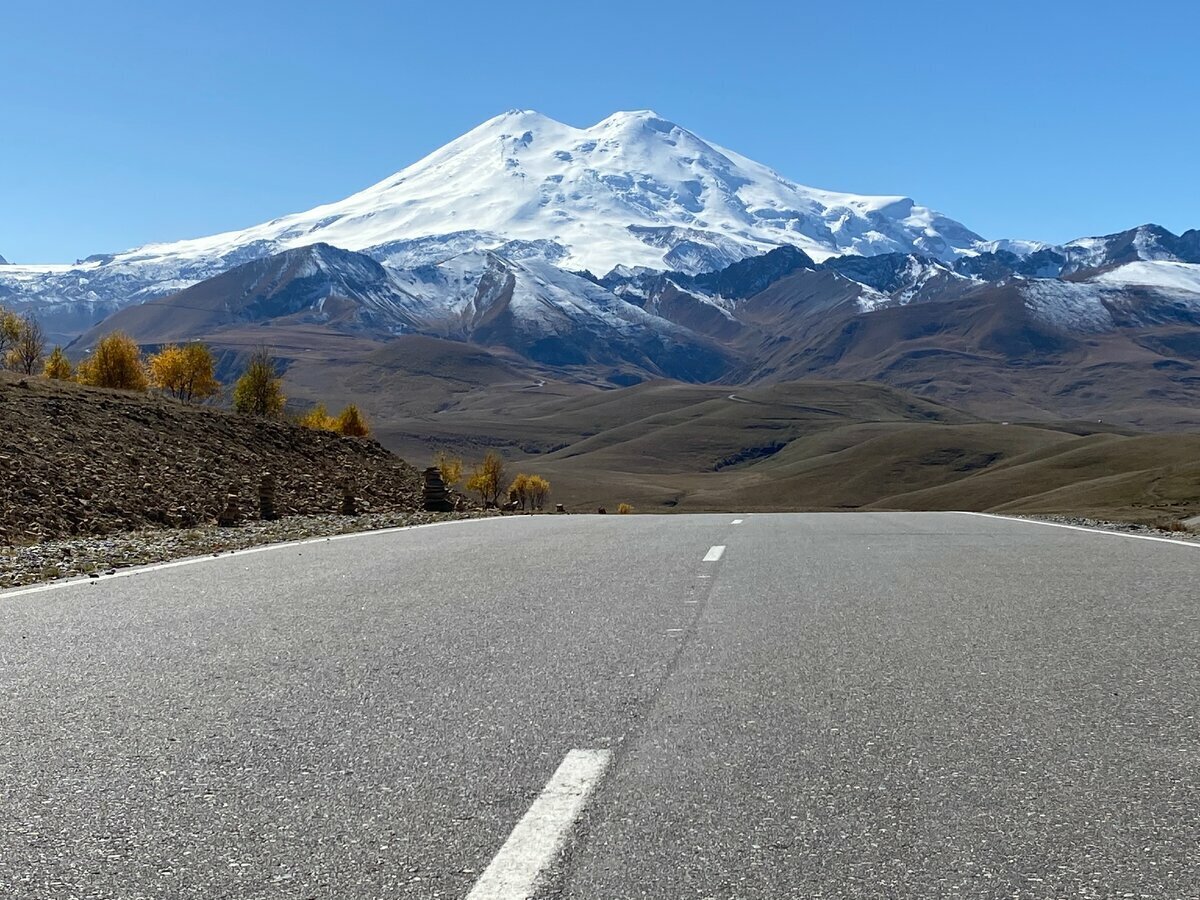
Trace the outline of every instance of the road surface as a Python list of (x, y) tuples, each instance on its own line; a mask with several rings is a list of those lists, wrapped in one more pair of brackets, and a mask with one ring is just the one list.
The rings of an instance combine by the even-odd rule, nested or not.
[(0, 592), (0, 896), (8, 898), (253, 898), (520, 897), (529, 883), (541, 898), (1200, 897), (1200, 548), (959, 513), (859, 514), (509, 517), (283, 547), (35, 591)]

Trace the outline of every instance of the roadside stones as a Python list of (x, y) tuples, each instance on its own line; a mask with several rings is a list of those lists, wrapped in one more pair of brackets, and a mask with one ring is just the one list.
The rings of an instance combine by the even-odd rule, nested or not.
[[(185, 528), (214, 526), (229, 507), (230, 494), (236, 494), (236, 519), (240, 529), (290, 516), (340, 513), (343, 482), (352, 481), (356, 513), (414, 513), (422, 504), (420, 472), (373, 441), (310, 431), (286, 424), (196, 407), (150, 395), (117, 393), (30, 378), (26, 388), (18, 391), (16, 377), (0, 370), (0, 545), (42, 542), (77, 534), (106, 534), (151, 527)], [(37, 535), (28, 531), (35, 522), (40, 527)]]
[(227, 494), (226, 501), (223, 511), (217, 516), (217, 523), (219, 527), (225, 528), (236, 527), (239, 523), (240, 519), (237, 494), (232, 492)]
[(260, 519), (271, 522), (277, 518), (275, 506), (275, 492), (276, 486), (275, 475), (265, 471), (260, 478), (258, 492)]
[(434, 512), (450, 512), (455, 508), (449, 492), (442, 478), (440, 468), (433, 466), (425, 469), (422, 474), (423, 480), (422, 498), (424, 510)]
[[(441, 521), (461, 516), (442, 516), (411, 511), (371, 512), (353, 519), (327, 514), (307, 516), (284, 517), (273, 522), (245, 521), (237, 529), (224, 529), (210, 524), (186, 530), (154, 528), (114, 532), (102, 538), (82, 536), (66, 537), (14, 546), (0, 544), (0, 589), (63, 577), (96, 576), (130, 566), (161, 562), (176, 558), (215, 554), (269, 543)], [(472, 518), (482, 515), (474, 510), (461, 518)]]
[(353, 490), (353, 484), (348, 481), (343, 483), (342, 488), (342, 493), (341, 514), (347, 516), (352, 516), (357, 515), (357, 507)]

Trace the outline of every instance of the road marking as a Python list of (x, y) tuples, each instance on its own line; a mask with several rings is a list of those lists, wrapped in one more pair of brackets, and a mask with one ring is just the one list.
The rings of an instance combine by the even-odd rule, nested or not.
[(285, 549), (312, 544), (325, 543), (381, 535), (385, 535), (436, 527), (488, 521), (512, 521), (529, 517), (492, 516), (474, 519), (462, 519), (385, 528), (260, 545), (233, 551), (223, 551), (218, 554), (211, 553), (153, 564), (119, 569), (111, 575), (102, 575), (96, 578), (86, 576), (14, 589), (0, 589), (0, 600), (75, 586), (86, 583), (96, 583), (179, 567), (220, 560), (251, 554)]
[(1097, 534), (1159, 542), (1189, 547), (1193, 549), (1200, 549), (1200, 542), (1182, 540), (1146, 535), (1141, 535), (1088, 527), (1031, 519), (1027, 519), (977, 512), (963, 511), (961, 514), (990, 518), (1032, 525), (1037, 525), (1075, 530), (1093, 534)]
[(742, 519), (734, 519), (731, 524), (734, 525), (739, 525), (743, 524), (744, 520)]
[(571, 827), (611, 761), (612, 750), (575, 750), (569, 752), (542, 792), (536, 799), (467, 896), (467, 900), (523, 900), (536, 894), (539, 879), (547, 866), (555, 859)]
[(721, 559), (726, 549), (725, 545), (717, 545), (710, 548), (710, 549), (703, 559), (704, 562), (714, 562)]

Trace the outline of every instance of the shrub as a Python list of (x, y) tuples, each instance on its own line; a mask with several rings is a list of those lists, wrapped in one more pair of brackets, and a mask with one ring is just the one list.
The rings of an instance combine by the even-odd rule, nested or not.
[(266, 348), (260, 348), (252, 356), (244, 372), (235, 385), (234, 392), (234, 408), (237, 413), (277, 418), (282, 415), (286, 401), (282, 389), (282, 381), (276, 371), (275, 363)]
[(74, 373), (72, 365), (61, 347), (56, 345), (44, 364), (43, 375), (49, 379), (69, 381), (73, 379)]
[(618, 514), (630, 514), (634, 512), (634, 507), (627, 503), (620, 503), (617, 509)]
[(194, 399), (203, 399), (214, 396), (220, 392), (220, 384), (214, 376), (215, 360), (208, 347), (199, 343), (192, 343), (182, 347), (169, 345), (150, 358), (148, 365), (151, 384), (188, 404)]
[(435, 456), (434, 465), (439, 469), (443, 482), (448, 488), (458, 484), (462, 480), (463, 468), (462, 458), (450, 456), (445, 450), (439, 450)]
[(296, 422), (299, 426), (310, 429), (334, 432), (338, 431), (338, 420), (329, 415), (324, 404), (319, 403), (299, 417)]
[(356, 405), (350, 403), (337, 418), (337, 430), (341, 435), (357, 437), (367, 437), (370, 433), (370, 429), (366, 420)]
[(149, 385), (140, 349), (131, 337), (121, 332), (113, 332), (101, 338), (94, 350), (78, 367), (77, 379), (84, 384), (100, 387), (139, 391), (145, 391)]

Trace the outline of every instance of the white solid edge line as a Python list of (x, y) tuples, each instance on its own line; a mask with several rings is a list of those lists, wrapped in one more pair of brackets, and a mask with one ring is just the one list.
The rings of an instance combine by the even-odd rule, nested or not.
[(1103, 529), (1052, 522), (1035, 519), (1028, 519), (980, 512), (966, 511), (960, 511), (961, 514), (984, 517), (1026, 524), (1060, 528), (1079, 531), (1087, 533), (1104, 535), (1165, 543), (1189, 547), (1193, 549), (1200, 549), (1200, 542), (1186, 541), (1147, 535), (1141, 535)]
[(725, 545), (717, 545), (710, 548), (708, 552), (703, 559), (704, 562), (712, 562), (719, 561), (722, 557), (726, 549)]
[(570, 751), (468, 894), (466, 900), (524, 900), (535, 895), (539, 880), (564, 843), (571, 828), (613, 757), (611, 750), (575, 749)]
[(398, 526), (276, 543), (265, 544), (232, 551), (224, 551), (159, 563), (121, 569), (111, 574), (102, 575), (96, 578), (85, 576), (20, 588), (0, 590), (0, 600), (89, 583), (97, 583), (152, 572), (201, 563), (223, 560), (233, 557), (284, 549), (311, 544), (398, 533), (433, 527), (488, 521), (509, 521), (519, 517), (492, 516), (474, 519), (461, 519), (404, 526)]

